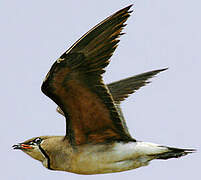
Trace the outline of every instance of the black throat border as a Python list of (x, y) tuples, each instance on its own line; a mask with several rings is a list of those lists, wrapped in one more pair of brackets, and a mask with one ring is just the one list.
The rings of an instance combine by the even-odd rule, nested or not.
[(51, 170), (53, 170), (50, 166), (50, 159), (48, 155), (47, 154), (43, 148), (42, 150), (42, 146), (41, 148), (40, 143), (38, 146), (40, 150), (43, 154), (47, 160), (47, 168)]

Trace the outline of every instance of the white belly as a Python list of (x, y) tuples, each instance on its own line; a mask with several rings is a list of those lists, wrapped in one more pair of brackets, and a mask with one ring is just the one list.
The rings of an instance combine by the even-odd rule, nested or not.
[(143, 166), (148, 165), (148, 162), (154, 158), (149, 155), (164, 152), (166, 149), (155, 144), (150, 143), (138, 142), (130, 142), (128, 143), (116, 143), (109, 145), (86, 145), (79, 149), (79, 152), (75, 153), (75, 157), (71, 163), (71, 167), (70, 171), (75, 173), (82, 174), (93, 174), (106, 173), (117, 172), (134, 169)]

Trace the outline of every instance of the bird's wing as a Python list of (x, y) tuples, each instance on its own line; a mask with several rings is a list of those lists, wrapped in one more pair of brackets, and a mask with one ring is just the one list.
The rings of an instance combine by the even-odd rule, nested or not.
[[(160, 72), (161, 72), (167, 69), (168, 68), (164, 68), (164, 69), (155, 70), (147, 72), (140, 74), (118, 81), (108, 84), (107, 85), (108, 88), (115, 102), (115, 104), (120, 104), (120, 102), (124, 100), (131, 94), (135, 92), (142, 87), (151, 82), (148, 80)], [(64, 114), (60, 107), (58, 106), (57, 105), (56, 111), (59, 113), (64, 116)]]
[(131, 11), (128, 10), (132, 7), (128, 6), (109, 17), (97, 25), (83, 36), (53, 64), (42, 85), (42, 92), (52, 99), (61, 109), (64, 113), (66, 118), (66, 136), (72, 145), (78, 145), (88, 143), (101, 143), (111, 141), (127, 141), (134, 140), (124, 129), (120, 116), (117, 110), (112, 97), (108, 89), (104, 84), (102, 80), (102, 75), (105, 71), (104, 68), (109, 64), (109, 60), (117, 46), (118, 39), (125, 24), (124, 24), (130, 15)]
[[(130, 136), (130, 134), (128, 128), (126, 124), (125, 117), (124, 119), (123, 113), (121, 109), (120, 104), (116, 104), (115, 102), (115, 106), (119, 114), (123, 128), (126, 133)], [(58, 105), (56, 109), (57, 112), (65, 117), (65, 114), (64, 113)]]
[(160, 72), (161, 72), (167, 69), (168, 68), (164, 68), (164, 69), (155, 70), (147, 72), (140, 74), (124, 79), (123, 79), (119, 81), (114, 82), (107, 85), (108, 89), (109, 89), (116, 104), (118, 104), (126, 98), (131, 94), (135, 92), (142, 87), (149, 83), (150, 83), (150, 81), (146, 81), (151, 78)]
[[(126, 123), (126, 122), (124, 117), (120, 106), (120, 102), (124, 100), (131, 94), (135, 92), (142, 87), (151, 82), (148, 80), (160, 72), (161, 72), (167, 69), (168, 68), (163, 68), (165, 69), (161, 69), (147, 72), (140, 74), (118, 81), (108, 84), (107, 85), (108, 88), (112, 96), (115, 103), (116, 108), (121, 118), (122, 124), (124, 128), (128, 135), (129, 133), (128, 129)], [(64, 116), (65, 116), (63, 112), (59, 106), (56, 109), (58, 113), (59, 113)]]
[(123, 126), (125, 131), (129, 134), (129, 133), (124, 116), (123, 115), (120, 105), (121, 101), (125, 100), (129, 95), (130, 94), (134, 93), (137, 90), (149, 83), (150, 83), (150, 81), (146, 81), (151, 78), (160, 72), (166, 70), (167, 68), (164, 69), (161, 69), (147, 72), (137, 75), (111, 83), (107, 85), (107, 86), (111, 93), (115, 102), (116, 107), (120, 115)]

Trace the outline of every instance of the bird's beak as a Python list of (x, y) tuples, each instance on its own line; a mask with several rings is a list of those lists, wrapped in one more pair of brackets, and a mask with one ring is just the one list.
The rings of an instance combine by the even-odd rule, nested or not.
[(27, 144), (20, 143), (12, 146), (14, 150), (15, 149), (19, 149), (22, 150), (33, 149), (33, 147)]

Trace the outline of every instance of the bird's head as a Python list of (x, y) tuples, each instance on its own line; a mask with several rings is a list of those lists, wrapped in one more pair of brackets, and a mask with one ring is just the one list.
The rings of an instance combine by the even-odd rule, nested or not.
[(21, 150), (25, 153), (32, 157), (33, 158), (42, 162), (44, 162), (46, 159), (46, 157), (44, 153), (45, 151), (42, 146), (42, 144), (43, 144), (45, 140), (46, 142), (47, 137), (35, 137), (37, 138), (32, 138), (21, 143), (13, 145), (13, 149), (17, 149)]
[(13, 149), (17, 149), (22, 150), (22, 151), (30, 156), (35, 159), (41, 161), (44, 166), (50, 169), (50, 156), (56, 151), (55, 146), (57, 144), (62, 144), (58, 142), (64, 141), (63, 140), (63, 137), (59, 136), (42, 136), (38, 137), (32, 138), (21, 143), (13, 145)]

